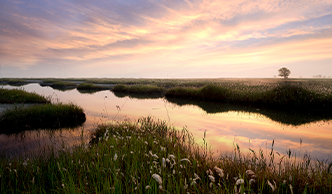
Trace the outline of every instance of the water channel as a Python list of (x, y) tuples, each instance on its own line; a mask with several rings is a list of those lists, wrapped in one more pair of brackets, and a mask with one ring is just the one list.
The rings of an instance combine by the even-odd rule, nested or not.
[(82, 137), (87, 141), (91, 132), (99, 124), (112, 121), (120, 121), (127, 120), (134, 121), (143, 116), (150, 116), (156, 119), (160, 119), (179, 129), (186, 127), (194, 136), (197, 143), (202, 144), (205, 132), (207, 143), (215, 155), (233, 150), (237, 143), (243, 152), (247, 152), (249, 148), (258, 151), (261, 147), (266, 153), (270, 151), (272, 142), (274, 139), (274, 150), (282, 154), (291, 149), (293, 153), (300, 155), (307, 153), (313, 158), (321, 160), (331, 159), (332, 153), (332, 116), (303, 115), (298, 113), (283, 113), (266, 110), (223, 104), (151, 97), (120, 94), (115, 94), (108, 90), (97, 92), (92, 94), (82, 93), (75, 89), (64, 91), (55, 90), (50, 87), (42, 87), (38, 84), (29, 84), (21, 87), (3, 86), (3, 88), (22, 88), (26, 91), (33, 92), (46, 96), (50, 96), (54, 102), (58, 101), (66, 103), (71, 101), (84, 109), (87, 119), (83, 126), (72, 129), (60, 129), (55, 131), (43, 130), (25, 131), (24, 133), (7, 135), (0, 133), (0, 151), (7, 153), (11, 156), (23, 154), (41, 154), (50, 146), (54, 146), (60, 149), (65, 145), (70, 146), (81, 143)]

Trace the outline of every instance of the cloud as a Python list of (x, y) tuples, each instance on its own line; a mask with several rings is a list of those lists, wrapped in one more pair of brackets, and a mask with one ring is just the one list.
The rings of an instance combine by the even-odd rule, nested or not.
[(62, 0), (54, 1), (47, 1), (35, 0), (33, 1), (1, 1), (0, 8), (0, 63), (6, 66), (14, 65), (21, 66), (37, 65), (48, 60), (64, 59), (68, 65), (71, 63), (76, 65), (99, 61), (90, 65), (103, 66), (111, 62), (131, 65), (137, 65), (139, 61), (151, 66), (154, 61), (163, 67), (173, 64), (178, 64), (202, 68), (219, 64), (236, 68), (245, 67), (249, 64), (254, 68), (263, 68), (279, 63), (286, 63), (302, 60), (319, 60), (329, 58), (330, 47), (322, 42), (330, 44), (332, 15), (332, 2), (323, 0), (318, 2), (311, 0), (300, 1), (270, 0), (247, 1), (243, 0), (227, 1), (206, 0), (160, 1), (150, 0), (128, 1), (66, 1)]

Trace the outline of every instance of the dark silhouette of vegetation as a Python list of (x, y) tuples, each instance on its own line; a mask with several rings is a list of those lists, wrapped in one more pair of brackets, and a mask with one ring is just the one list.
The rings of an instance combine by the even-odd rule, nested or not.
[(288, 78), (288, 77), (290, 74), (291, 73), (289, 69), (285, 67), (282, 68), (277, 71), (279, 71), (279, 75), (277, 75), (285, 78), (285, 79)]
[(39, 105), (28, 107), (18, 106), (13, 109), (10, 109), (3, 112), (0, 118), (0, 124), (1, 128), (0, 130), (0, 134), (12, 134), (19, 133), (25, 130), (40, 129), (56, 129), (68, 127), (73, 127), (78, 126), (84, 123), (86, 119), (86, 117), (81, 107), (71, 104), (63, 104), (47, 104)]

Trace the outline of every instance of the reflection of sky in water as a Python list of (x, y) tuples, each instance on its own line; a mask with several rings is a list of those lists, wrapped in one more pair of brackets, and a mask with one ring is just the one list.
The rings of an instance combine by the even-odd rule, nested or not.
[[(128, 119), (135, 121), (142, 116), (152, 116), (158, 119), (165, 120), (175, 127), (180, 129), (185, 126), (194, 136), (197, 142), (202, 144), (204, 135), (204, 131), (206, 131), (206, 138), (214, 153), (229, 151), (233, 149), (236, 142), (244, 152), (250, 148), (257, 151), (261, 148), (268, 151), (270, 150), (273, 139), (275, 139), (274, 150), (284, 154), (289, 148), (294, 152), (300, 152), (300, 146), (302, 155), (306, 150), (313, 158), (323, 159), (327, 159), (331, 157), (332, 153), (332, 121), (324, 122), (324, 121), (297, 126), (288, 126), (274, 121), (258, 113), (249, 113), (232, 111), (221, 113), (209, 114), (196, 106), (192, 105), (179, 106), (162, 99), (147, 99), (141, 100), (127, 97), (119, 98), (115, 97), (113, 93), (109, 91), (103, 91), (92, 94), (81, 94), (76, 89), (64, 92), (53, 89), (49, 87), (41, 87), (37, 84), (30, 84), (23, 87), (27, 91), (34, 91), (39, 94), (47, 96), (52, 96), (53, 100), (58, 100), (62, 102), (73, 102), (80, 106), (84, 109), (87, 116), (87, 120), (83, 127), (75, 130), (64, 130), (53, 133), (51, 138), (46, 131), (34, 132), (27, 132), (25, 136), (29, 137), (21, 141), (21, 138), (9, 137), (0, 134), (0, 143), (1, 149), (13, 152), (32, 151), (40, 147), (51, 145), (55, 145), (61, 147), (62, 141), (67, 142), (71, 145), (79, 142), (82, 131), (83, 129), (85, 138), (89, 138), (89, 133), (98, 123), (102, 123), (108, 120), (121, 120)], [(116, 106), (122, 107), (120, 111), (117, 110)], [(6, 88), (13, 88), (10, 86), (3, 86)], [(300, 145), (300, 137), (302, 140), (302, 145)]]

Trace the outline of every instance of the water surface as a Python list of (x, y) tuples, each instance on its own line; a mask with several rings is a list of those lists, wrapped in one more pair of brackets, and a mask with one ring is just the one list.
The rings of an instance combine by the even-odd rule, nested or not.
[[(55, 131), (43, 130), (28, 131), (22, 134), (10, 135), (0, 135), (0, 149), (11, 155), (15, 154), (30, 153), (40, 153), (40, 150), (49, 146), (55, 146), (60, 148), (64, 145), (74, 145), (81, 142), (82, 136), (87, 142), (90, 133), (98, 124), (111, 121), (121, 121), (126, 120), (135, 121), (142, 116), (151, 116), (157, 119), (165, 120), (171, 125), (179, 129), (186, 127), (194, 136), (197, 142), (202, 144), (205, 132), (207, 141), (215, 155), (233, 150), (235, 143), (239, 145), (244, 153), (250, 148), (257, 151), (261, 148), (267, 152), (270, 150), (272, 141), (275, 139), (274, 150), (280, 153), (285, 153), (289, 149), (301, 155), (307, 152), (314, 158), (321, 160), (326, 159), (330, 159), (332, 154), (332, 123), (331, 116), (327, 115), (304, 115), (297, 113), (278, 112), (224, 104), (183, 100), (159, 98), (156, 96), (146, 97), (139, 95), (134, 95), (130, 96), (122, 94), (114, 94), (110, 91), (102, 91), (91, 94), (81, 93), (75, 89), (66, 91), (55, 90), (49, 87), (42, 87), (37, 84), (29, 84), (22, 87), (25, 91), (34, 92), (46, 96), (50, 96), (54, 102), (58, 101), (65, 102), (73, 102), (82, 107), (85, 111), (87, 119), (83, 126), (75, 129), (63, 129)], [(4, 88), (17, 88), (12, 86), (4, 86)]]

